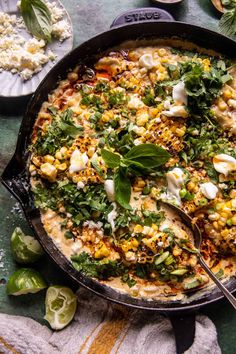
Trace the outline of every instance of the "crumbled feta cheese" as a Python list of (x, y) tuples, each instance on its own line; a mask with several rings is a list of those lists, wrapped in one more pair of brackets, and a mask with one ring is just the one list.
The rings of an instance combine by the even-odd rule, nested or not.
[[(45, 40), (39, 40), (33, 37), (28, 39), (23, 37), (20, 32), (22, 29), (27, 31), (22, 18), (18, 18), (14, 15), (10, 15), (0, 11), (0, 73), (4, 70), (9, 71), (13, 74), (18, 73), (23, 80), (31, 79), (34, 74), (42, 70), (43, 66), (49, 62), (55, 60), (56, 56), (51, 50), (47, 50)], [(45, 2), (51, 12), (52, 20), (52, 33), (59, 41), (63, 41), (71, 36), (71, 27), (67, 19), (63, 19), (65, 12), (62, 6), (60, 8), (56, 2)], [(20, 6), (20, 0), (17, 5)]]
[(115, 194), (114, 181), (110, 179), (106, 179), (108, 180), (105, 180), (104, 184), (104, 188), (106, 192), (108, 199), (110, 202), (114, 202), (115, 200)]
[(77, 189), (83, 189), (85, 185), (82, 181), (79, 181), (77, 184)]
[(218, 192), (218, 190), (217, 186), (216, 186), (211, 182), (206, 182), (208, 183), (204, 183), (200, 185), (200, 189), (203, 195), (208, 199), (215, 199), (216, 196)]
[(184, 82), (181, 81), (173, 87), (172, 96), (174, 101), (177, 101), (182, 103), (186, 105), (187, 105), (187, 93), (186, 91)]
[(107, 217), (108, 223), (110, 223), (112, 230), (113, 232), (115, 229), (115, 220), (118, 215), (117, 211), (116, 210), (116, 203), (114, 202), (112, 203), (113, 207), (113, 210), (109, 213)]
[(174, 196), (177, 200), (180, 205), (181, 199), (179, 193), (184, 182), (183, 178), (184, 174), (182, 170), (179, 168), (174, 168), (174, 169), (166, 173), (168, 188), (168, 192)]
[(175, 106), (171, 106), (169, 110), (167, 111), (163, 111), (162, 114), (163, 114), (167, 117), (179, 117), (186, 118), (188, 117), (188, 113), (185, 108), (186, 107), (177, 105)]
[(213, 157), (213, 163), (214, 167), (217, 172), (221, 173), (226, 176), (230, 173), (234, 171), (236, 171), (236, 159), (229, 155), (225, 154), (220, 154)]
[(143, 67), (149, 70), (155, 67), (156, 65), (156, 64), (153, 58), (152, 54), (148, 53), (147, 54), (143, 54), (139, 59), (139, 63), (140, 67)]
[(134, 109), (138, 109), (142, 107), (144, 107), (144, 105), (143, 101), (139, 98), (137, 94), (132, 94), (134, 95), (130, 95), (130, 99), (127, 105), (129, 107), (127, 108)]
[(77, 172), (82, 170), (85, 169), (88, 162), (88, 157), (85, 151), (83, 154), (77, 149), (75, 149), (72, 154), (70, 160), (69, 174), (70, 173)]

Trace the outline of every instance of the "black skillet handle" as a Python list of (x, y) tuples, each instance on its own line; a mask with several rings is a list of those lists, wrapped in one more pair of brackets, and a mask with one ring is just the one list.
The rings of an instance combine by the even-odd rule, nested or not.
[(153, 7), (149, 7), (147, 8), (138, 8), (129, 10), (124, 12), (115, 18), (112, 24), (111, 23), (111, 28), (136, 23), (150, 22), (163, 21), (174, 21), (174, 19), (172, 15), (166, 11), (165, 10)]
[(191, 347), (194, 341), (195, 333), (195, 313), (191, 313), (183, 316), (170, 316), (170, 320), (172, 324), (175, 336), (176, 342), (176, 352), (177, 354), (181, 354)]

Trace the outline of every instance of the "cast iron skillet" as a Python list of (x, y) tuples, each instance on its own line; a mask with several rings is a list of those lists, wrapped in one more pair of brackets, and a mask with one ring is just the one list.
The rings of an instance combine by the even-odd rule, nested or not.
[[(35, 208), (32, 195), (30, 191), (27, 169), (27, 160), (28, 156), (27, 147), (30, 143), (31, 133), (38, 111), (50, 92), (57, 86), (58, 80), (65, 78), (69, 69), (74, 67), (79, 63), (90, 62), (99, 53), (127, 40), (146, 39), (178, 36), (193, 42), (203, 47), (212, 49), (232, 57), (236, 52), (236, 42), (210, 30), (186, 23), (174, 22), (172, 17), (166, 12), (153, 7), (128, 11), (117, 18), (112, 25), (116, 27), (94, 37), (76, 48), (62, 59), (48, 74), (38, 87), (28, 106), (21, 125), (15, 153), (2, 175), (2, 182), (9, 191), (18, 199), (21, 204), (27, 219), (44, 248), (51, 257), (67, 274), (81, 285), (104, 298), (120, 304), (135, 308), (158, 311), (160, 313), (169, 315), (174, 326), (176, 336), (178, 353), (185, 351), (192, 343), (194, 337), (195, 327), (194, 316), (184, 316), (181, 320), (180, 316), (193, 313), (199, 308), (222, 298), (222, 294), (215, 288), (208, 292), (204, 292), (196, 298), (189, 295), (189, 303), (174, 302), (146, 301), (142, 299), (133, 298), (127, 295), (119, 293), (112, 289), (76, 271), (71, 264), (57, 248), (45, 232), (40, 219), (39, 210)], [(226, 285), (230, 291), (236, 290), (236, 278), (231, 278)]]

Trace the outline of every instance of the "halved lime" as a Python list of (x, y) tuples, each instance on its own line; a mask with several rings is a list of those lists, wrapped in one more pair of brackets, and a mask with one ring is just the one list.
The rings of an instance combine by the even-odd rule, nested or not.
[(59, 330), (63, 328), (71, 322), (74, 316), (76, 310), (77, 304), (77, 297), (70, 288), (61, 286), (52, 286), (47, 289), (45, 304), (46, 310), (46, 314), (44, 318), (48, 321), (52, 329)]
[(31, 293), (35, 293), (47, 287), (47, 285), (40, 273), (33, 269), (29, 268), (21, 268), (12, 274), (8, 281), (7, 286), (7, 294), (16, 296)]
[(19, 227), (16, 227), (12, 234), (11, 239), (11, 246), (13, 257), (18, 263), (23, 264), (32, 263), (38, 260), (43, 254), (44, 253), (42, 248), (39, 242), (32, 236), (25, 235)]

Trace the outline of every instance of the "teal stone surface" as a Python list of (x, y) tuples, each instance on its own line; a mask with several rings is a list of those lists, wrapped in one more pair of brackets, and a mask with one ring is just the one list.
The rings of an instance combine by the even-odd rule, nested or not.
[[(5, 283), (10, 275), (19, 267), (14, 262), (11, 257), (10, 244), (10, 237), (14, 228), (20, 225), (25, 232), (32, 233), (17, 202), (1, 184), (0, 186), (0, 312), (11, 314), (28, 316), (40, 322), (45, 324), (43, 319), (44, 313), (44, 302), (45, 292), (43, 291), (34, 295), (28, 295), (20, 297), (7, 296), (5, 290)], [(107, 30), (115, 17), (124, 11), (132, 8), (154, 6), (152, 1), (138, 0), (96, 0), (92, 1), (84, 0), (64, 0), (62, 1), (70, 15), (73, 23), (74, 35), (74, 46), (76, 46), (100, 32)], [(206, 314), (212, 319), (216, 326), (218, 334), (219, 343), (224, 354), (234, 354), (236, 351), (236, 341), (234, 331), (236, 327), (236, 314), (228, 303), (224, 299), (201, 310), (200, 313)], [(176, 20), (184, 21), (217, 30), (218, 26), (218, 15), (208, 0), (183, 0), (180, 6), (170, 10)], [(14, 152), (18, 132), (22, 117), (15, 112), (15, 115), (7, 116), (0, 113), (0, 174), (1, 173)], [(76, 290), (76, 285), (71, 282), (45, 254), (43, 259), (34, 265), (35, 268), (39, 270), (45, 277), (49, 284), (58, 284), (69, 285)], [(0, 112), (2, 103), (0, 101)], [(22, 110), (26, 107), (22, 105)]]

